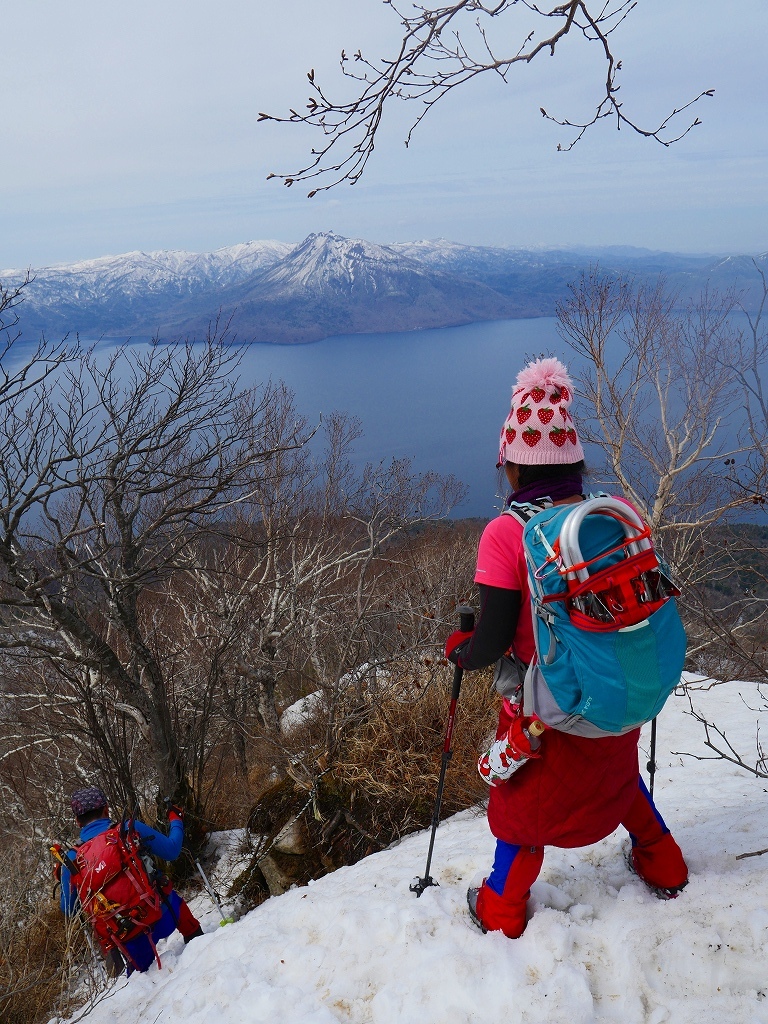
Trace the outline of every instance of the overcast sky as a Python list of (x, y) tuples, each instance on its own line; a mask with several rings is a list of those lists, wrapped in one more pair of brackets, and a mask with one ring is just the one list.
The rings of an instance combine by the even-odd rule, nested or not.
[[(306, 71), (312, 66), (330, 93), (343, 88), (336, 63), (342, 47), (376, 56), (392, 52), (400, 27), (392, 9), (378, 0), (140, 0), (121, 5), (95, 0), (33, 0), (4, 7), (0, 87), (4, 115), (0, 169), (0, 267), (34, 267), (138, 249), (208, 250), (252, 239), (300, 240), (312, 231), (327, 230), (381, 242), (443, 237), (468, 243), (511, 245), (623, 244), (688, 252), (756, 252), (768, 250), (768, 145), (766, 129), (768, 1), (642, 0), (615, 38), (625, 106), (650, 124), (703, 89), (716, 88), (715, 97), (699, 103), (702, 125), (669, 150), (604, 123), (568, 154), (555, 152), (564, 130), (541, 119), (540, 105), (565, 116), (583, 115), (605, 75), (596, 50), (569, 40), (557, 56), (512, 71), (508, 86), (494, 75), (450, 96), (420, 127), (409, 150), (402, 145), (414, 107), (393, 108), (368, 171), (360, 183), (306, 200), (306, 188), (265, 181), (269, 171), (294, 170), (314, 143), (294, 127), (256, 123), (259, 110), (277, 114), (307, 101)], [(514, 15), (497, 30), (508, 35)]]

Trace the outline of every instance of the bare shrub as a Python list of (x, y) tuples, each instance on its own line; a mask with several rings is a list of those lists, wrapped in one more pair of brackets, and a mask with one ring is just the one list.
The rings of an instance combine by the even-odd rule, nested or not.
[(49, 1020), (54, 1011), (65, 1015), (100, 995), (106, 989), (106, 976), (101, 962), (89, 944), (84, 925), (78, 918), (64, 920), (52, 895), (53, 883), (50, 860), (42, 844), (34, 845), (5, 830), (3, 837), (4, 898), (0, 904), (0, 1018), (4, 1024), (33, 1024)]
[[(410, 832), (429, 826), (432, 819), (450, 700), (452, 671), (442, 662), (421, 689), (408, 666), (392, 667), (385, 695), (377, 699), (366, 693), (364, 709), (353, 685), (345, 698), (354, 704), (354, 714), (344, 715), (345, 725), (338, 737), (332, 763), (323, 754), (313, 761), (309, 755), (314, 741), (323, 736), (323, 707), (319, 705), (315, 717), (291, 735), (296, 744), (306, 744), (289, 764), (288, 777), (270, 785), (255, 804), (248, 821), (254, 844), (253, 860), (232, 889), (251, 906), (293, 884), (301, 884), (394, 843)], [(487, 796), (487, 788), (476, 771), (477, 756), (495, 729), (499, 701), (491, 687), (491, 672), (476, 673), (462, 694), (453, 741), (453, 753), (441, 810), (442, 817), (477, 804)]]

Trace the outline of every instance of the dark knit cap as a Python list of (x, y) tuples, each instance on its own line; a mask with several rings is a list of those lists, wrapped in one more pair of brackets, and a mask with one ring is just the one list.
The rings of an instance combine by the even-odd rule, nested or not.
[(84, 816), (90, 812), (108, 806), (108, 800), (102, 789), (96, 786), (92, 786), (78, 790), (71, 795), (71, 808), (75, 816), (79, 818)]

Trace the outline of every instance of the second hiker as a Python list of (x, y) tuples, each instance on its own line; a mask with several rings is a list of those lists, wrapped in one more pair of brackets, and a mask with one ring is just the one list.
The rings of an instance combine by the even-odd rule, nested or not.
[(110, 819), (107, 797), (99, 787), (93, 786), (72, 793), (71, 807), (80, 830), (80, 845), (64, 854), (65, 865), (61, 869), (61, 908), (66, 916), (74, 915), (82, 905), (106, 959), (109, 973), (116, 977), (125, 968), (129, 976), (135, 970), (145, 972), (157, 957), (156, 943), (178, 929), (186, 943), (204, 932), (184, 900), (173, 888), (169, 879), (155, 869), (151, 857), (172, 861), (180, 855), (184, 837), (184, 827), (180, 810), (172, 806), (168, 811), (169, 831), (167, 836), (138, 820), (114, 824)]

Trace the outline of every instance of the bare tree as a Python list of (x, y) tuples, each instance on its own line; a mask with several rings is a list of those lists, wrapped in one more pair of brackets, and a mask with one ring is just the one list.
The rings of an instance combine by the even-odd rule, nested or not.
[(768, 282), (764, 270), (753, 260), (754, 267), (761, 280), (762, 294), (756, 310), (752, 311), (739, 302), (739, 308), (747, 322), (747, 327), (738, 332), (734, 347), (721, 353), (720, 360), (736, 377), (744, 400), (745, 418), (744, 433), (751, 447), (751, 460), (740, 472), (734, 463), (733, 479), (756, 504), (765, 506), (768, 483), (768, 382), (765, 378), (765, 369), (768, 362), (768, 328), (764, 319), (768, 313)]
[(740, 404), (735, 370), (723, 363), (720, 354), (733, 346), (739, 333), (731, 320), (734, 298), (705, 293), (699, 302), (681, 310), (661, 280), (652, 286), (602, 273), (594, 267), (571, 287), (571, 299), (558, 308), (559, 331), (579, 357), (583, 370), (576, 377), (589, 411), (584, 426), (587, 439), (604, 453), (605, 470), (640, 511), (676, 566), (689, 563), (701, 529), (748, 502), (717, 467), (737, 453), (729, 446), (728, 417)]
[(0, 402), (16, 402), (41, 388), (47, 378), (73, 356), (77, 349), (77, 345), (69, 345), (65, 342), (49, 342), (43, 337), (37, 343), (27, 344), (22, 338), (18, 308), (24, 300), (25, 290), (33, 280), (28, 272), (18, 285), (6, 286), (0, 281)]
[[(570, 141), (557, 149), (570, 149), (589, 128), (605, 118), (614, 118), (617, 128), (625, 127), (668, 147), (700, 123), (698, 117), (678, 128), (680, 114), (715, 90), (708, 89), (667, 115), (656, 127), (643, 127), (628, 113), (619, 97), (618, 74), (622, 66), (614, 51), (612, 38), (636, 5), (636, 0), (610, 0), (600, 4), (577, 0), (545, 7), (527, 0), (464, 0), (436, 7), (383, 0), (401, 21), (402, 38), (397, 52), (377, 60), (367, 59), (359, 50), (351, 56), (342, 49), (340, 63), (343, 76), (354, 84), (349, 99), (333, 99), (317, 81), (313, 69), (307, 75), (311, 91), (305, 111), (291, 110), (287, 117), (260, 113), (259, 119), (308, 125), (320, 131), (323, 140), (312, 152), (312, 161), (295, 172), (271, 174), (290, 186), (297, 181), (315, 181), (310, 197), (343, 181), (354, 183), (360, 179), (373, 152), (386, 107), (392, 100), (415, 101), (421, 109), (406, 137), (406, 147), (416, 126), (446, 94), (485, 73), (494, 73), (506, 83), (515, 64), (529, 64), (543, 53), (553, 57), (568, 36), (578, 36), (597, 48), (605, 79), (597, 105), (581, 122), (553, 116), (541, 107), (541, 115), (572, 131)], [(518, 34), (520, 45), (499, 52), (493, 30), (501, 20)]]
[[(301, 446), (307, 438), (295, 428), (276, 438), (271, 422), (276, 399), (274, 390), (240, 391), (234, 374), (239, 355), (213, 334), (203, 345), (119, 349), (106, 360), (96, 351), (67, 358), (57, 353), (55, 375), (36, 353), (10, 381), (0, 397), (0, 560), (2, 571), (0, 645), (22, 657), (44, 661), (69, 682), (65, 703), (94, 707), (93, 727), (104, 714), (104, 689), (112, 708), (133, 718), (149, 753), (160, 790), (181, 797), (187, 792), (186, 766), (172, 719), (164, 654), (153, 632), (151, 595), (177, 574), (190, 571), (200, 537), (216, 535), (233, 507), (247, 499), (280, 450)], [(32, 375), (39, 381), (33, 390), (25, 385)]]
[[(643, 514), (684, 589), (680, 598), (688, 635), (688, 667), (708, 677), (710, 686), (739, 678), (763, 685), (768, 681), (768, 527), (765, 523), (768, 421), (766, 398), (768, 342), (763, 322), (768, 286), (763, 277), (763, 301), (754, 315), (740, 307), (738, 296), (705, 293), (700, 301), (681, 310), (661, 282), (651, 287), (591, 270), (572, 288), (572, 299), (559, 310), (561, 333), (584, 362), (577, 381), (591, 413), (584, 422), (586, 436), (605, 456), (605, 479), (617, 484)], [(766, 776), (765, 748), (760, 726), (765, 713), (765, 693), (758, 685), (753, 759), (735, 746), (722, 727), (699, 711), (691, 695), (691, 713), (701, 722), (712, 758), (736, 763), (759, 778)]]
[(694, 589), (690, 597), (696, 606), (690, 645), (695, 653), (706, 650), (709, 658), (701, 668), (711, 677), (708, 686), (718, 685), (721, 680), (743, 679), (756, 682), (755, 704), (749, 708), (756, 714), (751, 757), (746, 751), (746, 736), (734, 741), (716, 718), (709, 719), (694, 702), (695, 691), (707, 683), (690, 688), (691, 713), (702, 724), (712, 759), (729, 761), (758, 778), (768, 778), (768, 764), (764, 736), (767, 706), (765, 687), (768, 683), (768, 526), (765, 519), (768, 474), (768, 336), (764, 320), (768, 290), (764, 274), (756, 264), (763, 286), (762, 300), (754, 314), (740, 306), (746, 325), (738, 332), (733, 344), (723, 349), (718, 358), (734, 378), (743, 413), (742, 436), (748, 453), (744, 459), (727, 458), (725, 468), (730, 485), (742, 500), (742, 508), (755, 513), (720, 531), (713, 537), (705, 535), (699, 562), (707, 567), (707, 587)]
[[(349, 460), (350, 448), (360, 432), (357, 422), (335, 412), (324, 422), (325, 450), (283, 451), (232, 520), (227, 544), (210, 546), (186, 581), (167, 592), (179, 611), (167, 621), (184, 623), (185, 653), (194, 657), (198, 636), (216, 655), (216, 670), (222, 690), (216, 712), (221, 728), (229, 731), (242, 775), (247, 771), (247, 750), (282, 772), (292, 753), (281, 730), (279, 708), (309, 690), (322, 693), (325, 721), (322, 751), (328, 758), (351, 712), (347, 698), (350, 676), (371, 678), (397, 658), (415, 657), (424, 636), (405, 633), (394, 609), (405, 572), (390, 548), (398, 549), (417, 526), (444, 517), (461, 499), (465, 488), (453, 479), (413, 473), (405, 460), (356, 471)], [(287, 399), (280, 416), (294, 419), (293, 403)]]
[(219, 775), (215, 765), (233, 762), (242, 776), (253, 760), (284, 770), (288, 757), (279, 725), (279, 709), (308, 687), (326, 694), (326, 751), (350, 714), (343, 677), (365, 662), (371, 672), (417, 649), (425, 634), (401, 631), (390, 594), (399, 572), (385, 555), (387, 546), (419, 525), (444, 517), (461, 499), (465, 488), (452, 478), (413, 473), (406, 459), (357, 472), (349, 459), (360, 425), (335, 412), (322, 424), (327, 444), (305, 444), (314, 432), (295, 409), (292, 394), (282, 385), (239, 392), (233, 372), (239, 354), (211, 339), (203, 346), (119, 350), (106, 359), (96, 351), (77, 355), (32, 394), (9, 390), (2, 405), (0, 519), (0, 646), (15, 657), (3, 687), (16, 724), (0, 745), (0, 762), (17, 788), (26, 770), (41, 781), (64, 771), (80, 779), (98, 772), (124, 806), (139, 806), (153, 788), (201, 803)]
[[(689, 596), (695, 603), (695, 630), (691, 638), (691, 652), (707, 651), (709, 661), (701, 668), (721, 679), (742, 678), (759, 681), (768, 680), (768, 532), (765, 519), (765, 509), (768, 502), (768, 404), (766, 400), (768, 365), (768, 336), (764, 322), (768, 285), (758, 266), (764, 294), (756, 312), (752, 314), (739, 303), (740, 325), (735, 322), (728, 342), (714, 354), (715, 360), (732, 380), (739, 414), (741, 453), (724, 459), (722, 471), (730, 491), (738, 501), (739, 517), (734, 523), (732, 516), (718, 531), (703, 531), (696, 561), (706, 586), (694, 589)], [(712, 663), (713, 652), (717, 653), (717, 662)], [(717, 726), (712, 726), (712, 735), (717, 735)]]

